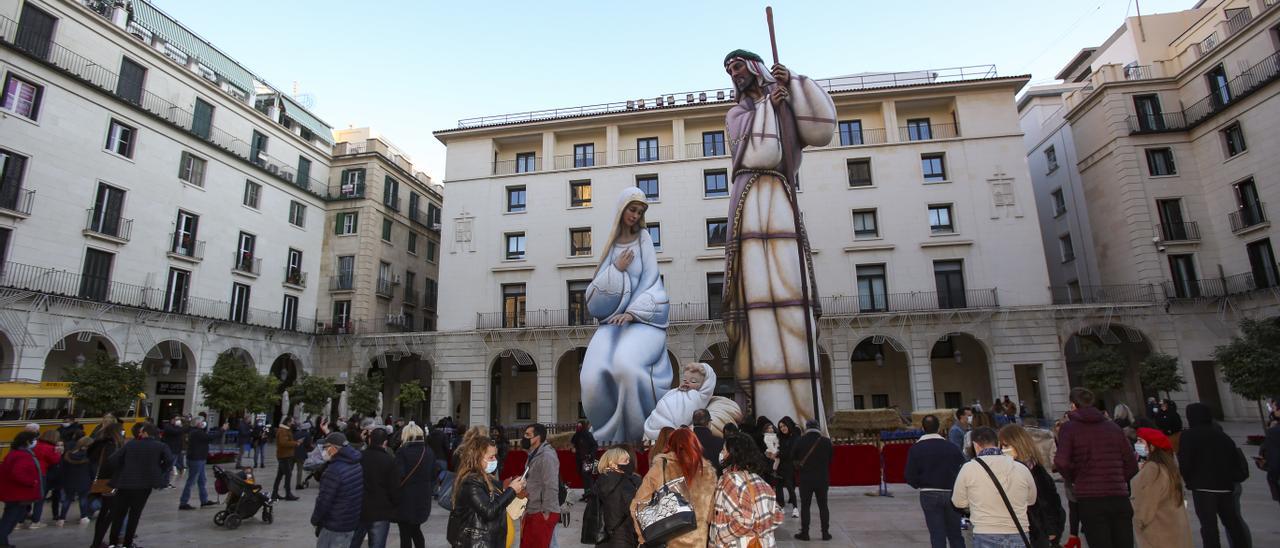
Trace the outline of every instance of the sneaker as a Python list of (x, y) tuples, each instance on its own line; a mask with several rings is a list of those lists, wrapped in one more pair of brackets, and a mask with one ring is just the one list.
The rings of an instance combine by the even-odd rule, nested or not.
[(17, 528), (22, 529), (26, 529), (30, 528), (31, 522), (27, 521), (23, 521), (18, 524)]
[(213, 501), (202, 501), (200, 505), (201, 507), (205, 507), (214, 505), (218, 504)]
[(293, 495), (289, 495), (283, 498), (283, 500), (290, 501), (295, 501), (299, 500), (299, 497)]
[(46, 527), (47, 526), (43, 523), (39, 522), (33, 522), (35, 523), (31, 523), (28, 529), (38, 529)]
[(90, 522), (90, 518), (88, 517), (83, 517), (79, 519), (79, 524), (82, 525), (88, 524)]
[(61, 527), (65, 525), (65, 520), (63, 519), (58, 519), (54, 521), (54, 526), (59, 527)]
[(792, 516), (792, 518), (798, 518), (800, 517), (800, 513), (798, 507), (793, 507)]
[(179, 510), (193, 510), (196, 508), (186, 503), (182, 503), (179, 507)]

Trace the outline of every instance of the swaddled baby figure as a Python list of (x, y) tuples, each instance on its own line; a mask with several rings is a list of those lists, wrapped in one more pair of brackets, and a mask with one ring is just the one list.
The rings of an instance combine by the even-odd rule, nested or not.
[(682, 368), (680, 385), (675, 389), (668, 391), (658, 402), (654, 410), (646, 420), (644, 426), (646, 440), (655, 440), (663, 427), (669, 426), (676, 428), (691, 424), (693, 414), (696, 410), (706, 408), (713, 396), (716, 382), (715, 371), (706, 363), (689, 363)]

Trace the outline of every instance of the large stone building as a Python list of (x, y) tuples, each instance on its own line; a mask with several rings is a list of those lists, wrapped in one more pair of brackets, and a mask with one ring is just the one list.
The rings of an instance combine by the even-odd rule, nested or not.
[(1280, 11), (1275, 0), (1200, 1), (1192, 10), (1128, 18), (1102, 46), (1083, 50), (1058, 76), (1065, 83), (1031, 88), (1018, 103), (1049, 267), (1058, 303), (1158, 303), (1169, 335), (1128, 324), (1135, 352), (1161, 351), (1178, 357), (1190, 382), (1184, 399), (1205, 401), (1228, 416), (1248, 416), (1255, 406), (1228, 391), (1211, 356), (1213, 348), (1227, 340), (1241, 317), (1270, 317), (1278, 314), (1275, 288), (1280, 286), (1268, 202), (1280, 203), (1272, 156), (1280, 147), (1273, 128), (1280, 120), (1277, 79), (1280, 74)]

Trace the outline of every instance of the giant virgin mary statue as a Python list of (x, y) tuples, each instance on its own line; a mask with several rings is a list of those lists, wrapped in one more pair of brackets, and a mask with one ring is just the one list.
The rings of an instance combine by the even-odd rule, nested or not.
[(603, 257), (592, 282), (586, 291), (587, 311), (601, 323), (587, 347), (580, 376), (584, 410), (593, 427), (595, 437), (600, 443), (637, 442), (644, 436), (644, 422), (671, 385), (673, 374), (666, 349), (666, 330), (668, 323), (669, 301), (659, 275), (653, 243), (645, 227), (644, 214), (648, 206), (643, 190), (629, 186), (621, 193)]

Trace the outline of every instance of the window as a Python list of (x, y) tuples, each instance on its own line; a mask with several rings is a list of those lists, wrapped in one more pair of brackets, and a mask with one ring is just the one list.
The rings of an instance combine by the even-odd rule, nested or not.
[[(197, 97), (195, 103), (193, 114), (192, 128), (191, 129), (192, 133), (206, 140), (210, 139), (212, 124), (212, 119), (214, 108), (211, 104)], [(310, 172), (304, 172), (300, 171), (299, 175)]]
[(848, 183), (850, 187), (872, 186), (871, 162), (870, 158), (848, 159), (847, 162)]
[(419, 217), (420, 213), (419, 209), (420, 203), (420, 196), (416, 193), (410, 190), (409, 195), (409, 201), (408, 208), (410, 219), (414, 221), (423, 222)]
[(427, 211), (427, 222), (430, 229), (438, 231), (441, 227), (441, 221), (442, 209), (434, 203), (429, 203)]
[(289, 248), (287, 252), (285, 279), (286, 283), (294, 285), (303, 285), (303, 252), (297, 249)]
[(82, 272), (79, 296), (86, 299), (98, 301), (104, 301), (108, 297), (112, 263), (114, 258), (114, 254), (96, 249), (88, 248), (85, 255)]
[(591, 256), (592, 252), (592, 237), (590, 228), (572, 228), (569, 230), (570, 240), (570, 255), (576, 257), (587, 256)]
[(261, 185), (252, 181), (246, 180), (243, 196), (243, 205), (255, 209), (259, 208), (260, 197), (262, 188)]
[(838, 123), (839, 137), (839, 142), (841, 146), (859, 145), (863, 144), (862, 124), (860, 120), (850, 120), (846, 121), (842, 121)]
[(1174, 297), (1179, 298), (1196, 298), (1201, 296), (1200, 287), (1193, 256), (1189, 254), (1179, 254), (1177, 255), (1169, 255), (1170, 266), (1173, 283)]
[(578, 144), (574, 145), (574, 162), (573, 167), (577, 168), (584, 167), (591, 167), (595, 165), (595, 160), (594, 143)]
[(1075, 260), (1074, 251), (1070, 233), (1058, 237), (1061, 262), (1065, 263)]
[(134, 127), (123, 123), (112, 118), (110, 126), (105, 148), (109, 151), (124, 157), (128, 158), (132, 157), (137, 131)]
[(412, 230), (408, 230), (407, 237), (406, 248), (408, 253), (416, 255), (417, 253), (417, 242), (418, 234)]
[(351, 301), (347, 300), (334, 301), (332, 318), (333, 326), (333, 332), (340, 334), (350, 333), (352, 329), (351, 318)]
[(340, 212), (336, 215), (335, 234), (340, 235), (349, 235), (356, 234), (358, 227), (358, 212)]
[(426, 244), (426, 260), (429, 262), (435, 262), (437, 259), (437, 243), (429, 239)]
[(720, 318), (722, 310), (723, 302), (724, 273), (706, 273), (706, 295), (708, 311), (708, 317), (714, 319)]
[(877, 213), (877, 209), (867, 209), (863, 210), (854, 210), (852, 213), (855, 239), (870, 239), (879, 237)]
[(661, 227), (659, 222), (646, 223), (646, 230), (648, 233), (655, 249), (661, 249)]
[(122, 230), (124, 228), (121, 217), (126, 191), (109, 185), (100, 183), (97, 190), (91, 219), (88, 228), (92, 231), (111, 236), (128, 238), (128, 233)]
[(1280, 282), (1280, 276), (1277, 272), (1277, 263), (1269, 238), (1263, 239), (1247, 244), (1246, 248), (1250, 263), (1254, 287), (1258, 289), (1276, 287)]
[(883, 409), (889, 407), (889, 398), (888, 394), (871, 394), (872, 400), (871, 409)]
[(298, 311), (299, 301), (298, 297), (290, 295), (283, 296), (282, 313), (282, 317), (281, 328), (287, 330), (293, 331), (297, 329)]
[(1166, 147), (1166, 148), (1145, 149), (1149, 170), (1150, 176), (1161, 176), (1176, 175), (1176, 170), (1172, 150)]
[(521, 260), (525, 258), (525, 244), (526, 237), (524, 232), (505, 233), (506, 248), (505, 257), (508, 260)]
[(384, 205), (395, 211), (400, 211), (398, 194), (399, 186), (399, 181), (387, 175), (384, 180)]
[(523, 327), (525, 324), (525, 307), (526, 301), (525, 284), (522, 283), (518, 284), (504, 284), (501, 286), (503, 299), (502, 305), (503, 315), (503, 327)]
[(1049, 146), (1044, 152), (1047, 168), (1047, 172), (1051, 173), (1058, 168), (1058, 161), (1056, 155), (1056, 151), (1054, 146)]
[(43, 87), (9, 72), (5, 79), (2, 99), (0, 99), (0, 108), (26, 118), (33, 120), (37, 119), (43, 92)]
[(520, 186), (512, 186), (506, 188), (506, 211), (509, 213), (522, 212), (526, 211), (526, 187), (522, 185)]
[(1247, 147), (1241, 126), (1237, 121), (1221, 131), (1223, 137), (1227, 157), (1233, 157), (1247, 150)]
[(24, 2), (20, 16), (16, 35), (13, 40), (18, 49), (25, 51), (41, 59), (47, 59), (52, 43), (53, 30), (57, 19), (43, 10), (36, 8), (32, 3)]
[(127, 57), (122, 57), (116, 89), (116, 95), (123, 99), (136, 105), (142, 103), (143, 90), (146, 70), (143, 66)]
[(864, 395), (856, 394), (854, 397), (854, 409), (857, 410), (865, 409), (865, 404)]
[(1066, 204), (1063, 189), (1059, 188), (1051, 192), (1051, 197), (1054, 217), (1057, 217), (1066, 212)]
[(708, 219), (706, 222), (706, 241), (707, 247), (724, 247), (726, 240), (728, 223), (726, 218), (719, 218), (717, 219)]
[(934, 262), (934, 271), (939, 309), (966, 308), (966, 294), (963, 276), (963, 266), (961, 260), (942, 260)]
[(945, 234), (954, 232), (954, 224), (952, 218), (952, 204), (945, 204), (943, 205), (930, 205), (928, 208), (930, 226), (932, 234)]
[(907, 138), (909, 141), (928, 140), (932, 138), (930, 121), (927, 117), (923, 119), (909, 119), (907, 122)]
[(591, 206), (592, 192), (590, 180), (584, 181), (572, 181), (568, 184), (570, 185), (571, 207), (587, 207)]
[(167, 312), (182, 314), (186, 313), (186, 309), (190, 283), (190, 271), (170, 267), (167, 282), (164, 309)]
[(355, 260), (355, 256), (339, 256), (337, 262), (337, 274), (333, 289), (342, 290), (353, 290)]
[(880, 264), (876, 265), (857, 265), (856, 270), (858, 289), (858, 304), (860, 312), (875, 311), (887, 311), (887, 297), (885, 265)]
[(1265, 212), (1253, 179), (1248, 179), (1234, 185), (1238, 208), (1238, 211), (1232, 214), (1232, 231), (1237, 231), (1260, 224), (1266, 220)]
[(177, 254), (189, 257), (195, 257), (197, 250), (197, 235), (199, 216), (179, 209), (177, 218), (175, 222), (175, 228), (171, 251)]
[(305, 225), (306, 206), (303, 204), (296, 201), (291, 201), (289, 208), (289, 223), (295, 226), (304, 227)]
[(947, 178), (945, 168), (945, 155), (941, 153), (934, 153), (930, 154), (923, 154), (921, 155), (923, 177), (925, 182), (944, 182)]
[(342, 172), (342, 183), (340, 189), (340, 197), (347, 198), (364, 197), (365, 175), (365, 169), (349, 169)]
[(536, 162), (536, 156), (534, 152), (528, 152), (524, 153), (517, 153), (516, 158), (516, 173), (522, 173), (537, 171)]
[(1229, 82), (1224, 68), (1221, 64), (1210, 70), (1206, 75), (1208, 83), (1210, 96), (1215, 106), (1220, 107), (1227, 105), (1232, 101), (1232, 93), (1229, 87)]
[(572, 280), (567, 282), (568, 308), (568, 321), (569, 325), (589, 325), (591, 322), (591, 318), (588, 312), (586, 304), (586, 292), (591, 282), (590, 280)]
[(261, 165), (266, 163), (261, 157), (262, 154), (267, 152), (268, 141), (268, 137), (261, 133), (255, 130), (252, 134), (250, 156), (250, 160), (254, 163)]
[(709, 157), (722, 156), (726, 154), (725, 145), (725, 133), (722, 131), (703, 132), (702, 139), (703, 157)]
[(20, 210), (20, 202), (25, 165), (27, 158), (4, 149), (0, 149), (0, 208), (15, 211)]
[(180, 166), (178, 175), (179, 179), (196, 186), (203, 186), (204, 178), (207, 162), (203, 159), (194, 155), (189, 152), (183, 151), (180, 157)]
[(248, 321), (248, 316), (250, 297), (250, 286), (239, 283), (233, 283), (233, 289), (231, 298), (230, 313), (230, 321), (244, 323)]
[(646, 201), (653, 202), (659, 200), (660, 194), (658, 177), (655, 175), (643, 175), (636, 178), (636, 186), (645, 193)]
[(658, 138), (653, 137), (649, 138), (643, 138), (637, 139), (637, 162), (647, 162), (659, 160), (659, 155)]
[(0, 265), (3, 265), (7, 259), (7, 255), (12, 229), (6, 228), (0, 228)]
[(385, 242), (392, 243), (392, 236), (393, 224), (392, 220), (388, 218), (384, 218), (382, 221), (381, 234), (381, 239)]
[(236, 260), (235, 269), (242, 272), (257, 273), (255, 257), (256, 236), (245, 232), (240, 232), (238, 240), (238, 249), (236, 255)]
[(516, 421), (527, 421), (532, 420), (532, 402), (517, 402), (516, 407)]
[(425, 309), (434, 310), (437, 308), (438, 294), (438, 283), (436, 280), (429, 278), (425, 278), (424, 289), (424, 301), (423, 305)]
[(391, 264), (386, 262), (379, 262), (379, 265), (376, 282), (375, 293), (381, 296), (390, 297), (392, 293), (393, 277), (391, 271)]
[(1184, 241), (1189, 240), (1193, 230), (1190, 224), (1183, 221), (1181, 205), (1181, 199), (1167, 199), (1157, 200), (1157, 210), (1159, 218), (1161, 238), (1166, 241)]
[(1144, 131), (1157, 131), (1164, 130), (1166, 126), (1158, 95), (1152, 94), (1146, 95), (1135, 95), (1133, 99), (1137, 116), (1139, 130)]
[(729, 195), (728, 189), (727, 170), (706, 170), (704, 173), (704, 196), (709, 198), (726, 197)]

